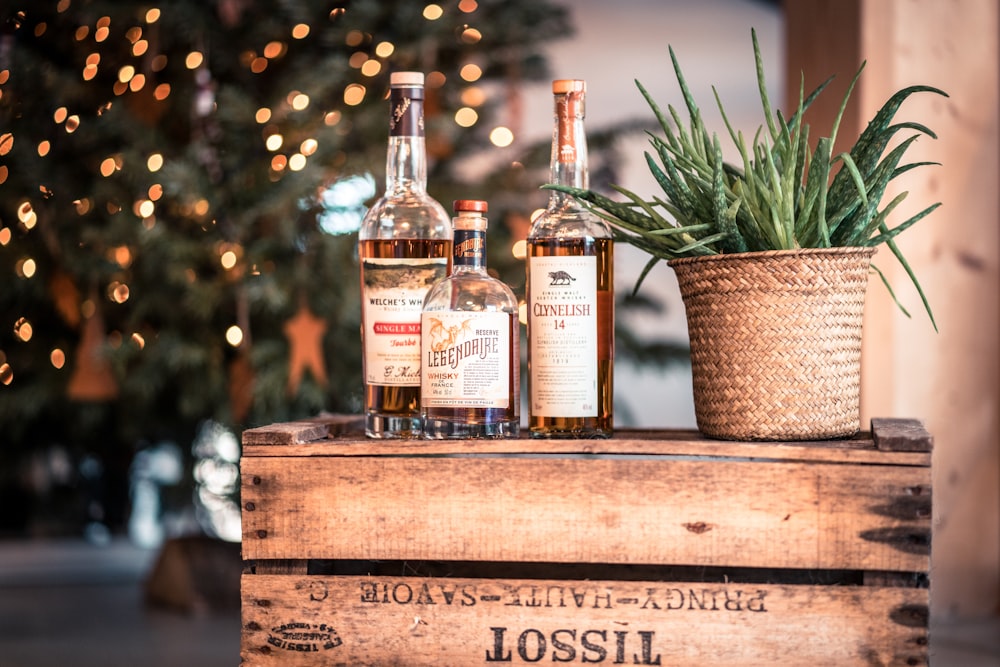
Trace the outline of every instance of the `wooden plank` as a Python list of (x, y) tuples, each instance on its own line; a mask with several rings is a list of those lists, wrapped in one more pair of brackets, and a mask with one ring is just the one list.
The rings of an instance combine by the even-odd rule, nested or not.
[(921, 420), (911, 419), (874, 418), (871, 420), (873, 437), (876, 447), (882, 451), (931, 452), (933, 447), (933, 439)]
[(311, 419), (273, 424), (243, 431), (242, 441), (244, 445), (261, 445), (276, 446), (298, 444), (318, 441), (333, 436), (349, 433), (363, 435), (363, 417), (359, 415), (324, 415)]
[(284, 667), (406, 665), (412, 667), (451, 665), (471, 666), (498, 663), (670, 665), (674, 667), (713, 665), (812, 665), (816, 666), (927, 665), (927, 590), (907, 588), (717, 584), (653, 582), (362, 577), (248, 576), (244, 576), (241, 656), (244, 667), (280, 664)]
[(274, 456), (318, 457), (375, 456), (438, 456), (523, 455), (557, 455), (688, 456), (772, 460), (886, 464), (918, 466), (930, 466), (931, 452), (879, 451), (869, 434), (846, 440), (793, 443), (733, 442), (707, 439), (693, 431), (656, 431), (622, 430), (613, 439), (601, 440), (580, 439), (536, 440), (526, 437), (508, 440), (469, 440), (449, 441), (427, 440), (374, 440), (347, 434), (291, 444), (288, 438), (301, 436), (302, 430), (290, 437), (274, 430), (270, 437), (280, 438), (280, 442), (268, 442), (261, 435), (244, 436), (243, 456), (247, 458)]
[(243, 552), (246, 559), (306, 558), (452, 560), (578, 563), (692, 564), (714, 566), (926, 572), (930, 563), (930, 469), (918, 467), (718, 460), (483, 456), (474, 458), (292, 457), (243, 458)]

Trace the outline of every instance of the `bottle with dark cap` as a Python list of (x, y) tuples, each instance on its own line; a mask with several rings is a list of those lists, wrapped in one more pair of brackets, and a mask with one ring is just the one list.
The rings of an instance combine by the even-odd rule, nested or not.
[(429, 287), (448, 273), (452, 251), (452, 231), (448, 213), (427, 192), (427, 168), (423, 118), (424, 76), (416, 72), (395, 72), (390, 77), (390, 132), (387, 156), (386, 187), (384, 194), (366, 214), (359, 235), (359, 257), (361, 266), (362, 350), (364, 381), (364, 408), (367, 436), (377, 438), (419, 438), (421, 433), (420, 408), (420, 312)]

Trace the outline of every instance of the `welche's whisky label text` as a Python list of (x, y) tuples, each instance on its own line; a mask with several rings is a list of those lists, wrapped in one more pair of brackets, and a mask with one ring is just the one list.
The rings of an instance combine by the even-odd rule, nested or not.
[(445, 275), (447, 268), (447, 258), (388, 259), (366, 257), (363, 261), (363, 319), (366, 327), (364, 348), (366, 383), (381, 385), (419, 385), (421, 324), (421, 310), (428, 286)]

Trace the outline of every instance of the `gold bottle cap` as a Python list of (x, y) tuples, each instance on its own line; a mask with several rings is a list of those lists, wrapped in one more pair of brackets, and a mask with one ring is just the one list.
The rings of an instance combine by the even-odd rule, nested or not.
[(393, 72), (390, 76), (390, 87), (407, 87), (424, 86), (424, 74), (420, 72)]
[(558, 94), (564, 94), (574, 92), (586, 92), (586, 83), (584, 80), (574, 79), (562, 79), (553, 81), (552, 86), (553, 93)]

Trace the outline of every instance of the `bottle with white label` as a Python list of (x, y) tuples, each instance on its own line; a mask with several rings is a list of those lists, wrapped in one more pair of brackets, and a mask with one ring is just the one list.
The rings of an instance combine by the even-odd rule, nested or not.
[(427, 168), (423, 118), (424, 76), (415, 72), (395, 72), (390, 77), (390, 132), (387, 155), (386, 191), (366, 214), (359, 235), (359, 256), (361, 268), (362, 328), (362, 352), (364, 372), (364, 407), (367, 436), (377, 438), (419, 438), (421, 433), (420, 408), (420, 313), (430, 285), (448, 275), (452, 249), (452, 231), (448, 212), (426, 192)]
[(518, 301), (509, 286), (487, 274), (485, 241), (487, 202), (478, 200), (459, 200), (455, 202), (453, 267), (451, 275), (433, 286), (427, 296), (421, 316), (421, 399), (424, 437), (428, 439), (461, 438), (495, 438), (516, 437), (519, 432), (520, 397)]
[[(553, 190), (546, 210), (533, 221), (527, 240), (527, 279), (529, 431), (532, 438), (575, 438), (610, 437), (613, 433), (614, 300), (613, 281), (613, 239), (608, 225), (570, 196)], [(555, 117), (551, 159), (551, 183), (586, 189), (588, 185), (587, 150), (583, 124), (586, 82), (578, 80), (554, 80)]]

